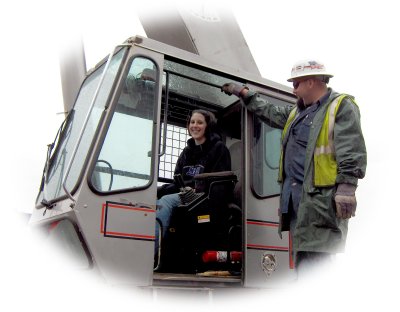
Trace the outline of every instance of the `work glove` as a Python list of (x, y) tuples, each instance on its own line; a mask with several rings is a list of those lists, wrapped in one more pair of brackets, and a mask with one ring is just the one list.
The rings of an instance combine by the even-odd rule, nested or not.
[(240, 93), (244, 88), (248, 88), (234, 83), (226, 83), (221, 87), (221, 91), (229, 95), (235, 95), (238, 97), (240, 97)]
[(337, 190), (335, 195), (336, 211), (337, 217), (343, 219), (348, 219), (355, 216), (355, 213), (357, 204), (355, 194), (356, 186), (349, 184), (344, 183), (338, 185)]

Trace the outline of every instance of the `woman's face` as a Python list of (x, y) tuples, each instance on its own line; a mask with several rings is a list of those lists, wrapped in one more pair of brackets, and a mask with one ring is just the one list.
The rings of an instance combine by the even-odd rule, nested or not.
[(204, 143), (206, 139), (205, 134), (207, 124), (203, 115), (199, 113), (194, 113), (191, 117), (188, 129), (191, 136), (194, 140), (195, 140), (196, 144), (200, 144)]

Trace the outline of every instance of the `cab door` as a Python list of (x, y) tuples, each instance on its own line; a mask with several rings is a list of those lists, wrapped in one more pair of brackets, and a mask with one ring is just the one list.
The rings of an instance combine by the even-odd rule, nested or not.
[[(273, 127), (273, 125), (263, 121), (254, 114), (246, 111), (245, 126), (245, 173), (245, 217), (245, 287), (271, 287), (294, 279), (293, 260), (291, 256), (291, 249), (288, 232), (283, 232), (281, 239), (278, 233), (279, 221), (278, 211), (279, 205), (280, 186), (277, 181), (281, 146), (280, 141), (282, 130)], [(257, 90), (261, 92), (260, 97), (266, 101), (275, 105), (282, 106), (292, 104), (294, 99), (270, 90), (263, 90), (256, 86), (249, 85), (250, 90)]]
[(103, 277), (112, 284), (150, 285), (152, 281), (153, 264), (154, 260), (155, 216), (159, 142), (159, 123), (161, 95), (163, 55), (134, 45), (130, 50), (115, 86), (115, 91), (110, 99), (110, 104), (103, 123), (98, 133), (98, 138), (94, 145), (92, 156), (89, 161), (89, 168), (86, 174), (86, 179), (76, 196), (75, 212), (78, 225), (95, 264)]

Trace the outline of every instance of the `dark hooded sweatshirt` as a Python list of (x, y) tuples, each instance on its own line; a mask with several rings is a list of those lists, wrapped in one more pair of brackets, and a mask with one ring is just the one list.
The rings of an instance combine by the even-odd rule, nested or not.
[[(191, 138), (187, 141), (187, 145), (179, 156), (175, 169), (174, 174), (181, 174), (186, 186), (194, 187), (194, 176), (203, 173), (226, 171), (231, 171), (231, 159), (229, 151), (218, 134), (212, 133), (202, 145), (196, 145), (194, 139)], [(158, 194), (158, 198), (159, 198), (167, 194), (175, 193), (179, 192), (179, 187), (174, 184), (168, 184), (160, 188)]]

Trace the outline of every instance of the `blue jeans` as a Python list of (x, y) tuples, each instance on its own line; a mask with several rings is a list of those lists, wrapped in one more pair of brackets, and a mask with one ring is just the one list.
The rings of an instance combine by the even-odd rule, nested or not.
[[(160, 198), (157, 202), (156, 218), (161, 222), (162, 228), (162, 232), (161, 234), (164, 238), (169, 226), (172, 213), (174, 208), (180, 205), (180, 198), (178, 192), (173, 194), (169, 194), (164, 196)], [(159, 253), (158, 252), (159, 238), (159, 224), (160, 223), (156, 222), (155, 236), (155, 254)]]

